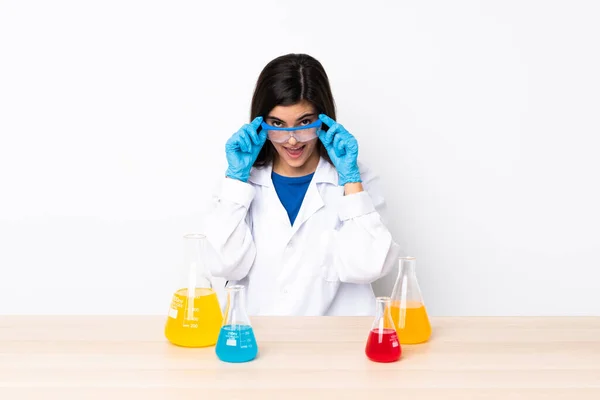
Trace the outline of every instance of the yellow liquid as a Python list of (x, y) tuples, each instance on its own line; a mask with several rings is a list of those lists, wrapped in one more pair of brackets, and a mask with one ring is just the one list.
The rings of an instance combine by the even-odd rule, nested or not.
[(180, 289), (174, 294), (165, 326), (165, 336), (172, 343), (176, 345), (188, 347), (202, 347), (211, 346), (216, 344), (222, 323), (223, 318), (217, 295), (212, 289), (202, 288), (195, 288), (195, 297), (188, 299), (188, 289)]
[(426, 342), (431, 337), (431, 325), (424, 305), (420, 303), (408, 302), (405, 309), (401, 308), (399, 302), (393, 302), (391, 308), (391, 312), (398, 336), (401, 344), (414, 344)]

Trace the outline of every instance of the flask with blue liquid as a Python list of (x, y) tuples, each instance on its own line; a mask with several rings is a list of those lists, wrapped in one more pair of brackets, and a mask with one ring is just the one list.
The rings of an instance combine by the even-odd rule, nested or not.
[(245, 285), (234, 285), (226, 288), (227, 292), (227, 303), (223, 325), (220, 331), (216, 346), (216, 355), (221, 361), (236, 363), (252, 361), (258, 355), (258, 348), (255, 336), (248, 316), (246, 312), (245, 301)]

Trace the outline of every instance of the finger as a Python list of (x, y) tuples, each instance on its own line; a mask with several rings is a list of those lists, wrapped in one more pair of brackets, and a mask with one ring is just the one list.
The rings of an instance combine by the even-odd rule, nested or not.
[(331, 147), (329, 143), (326, 142), (326, 132), (322, 130), (318, 130), (317, 134), (319, 139), (321, 142), (326, 151), (329, 152), (330, 147)]
[(336, 121), (335, 121), (331, 118), (328, 116), (324, 114), (319, 114), (319, 119), (331, 128), (332, 126), (336, 124)]
[(347, 141), (345, 146), (347, 154), (348, 153), (358, 153), (358, 144), (357, 140), (353, 137), (349, 137), (351, 138)]
[(259, 145), (262, 147), (266, 141), (267, 139), (267, 131), (263, 130), (258, 134), (259, 138)]
[(333, 143), (336, 137), (340, 135), (343, 131), (343, 129), (340, 124), (336, 123), (334, 123), (327, 132), (326, 135), (326, 141), (329, 143)]
[(339, 135), (337, 135), (334, 140), (333, 146), (335, 153), (338, 157), (341, 157), (346, 154), (345, 142), (343, 136)]
[(326, 148), (328, 147), (330, 143), (328, 142), (327, 141), (327, 131), (325, 131), (321, 129), (320, 128), (317, 132), (317, 135)]
[(246, 125), (248, 126), (245, 126), (244, 130), (254, 145), (258, 145), (260, 144), (258, 134), (254, 128), (250, 125)]
[(250, 140), (244, 130), (242, 130), (239, 135), (238, 141), (240, 146), (240, 150), (245, 153), (250, 152), (251, 146)]
[(326, 139), (329, 137), (327, 133), (324, 136), (322, 141), (324, 146), (328, 151), (332, 150), (333, 146), (333, 140)]
[(256, 132), (260, 126), (263, 120), (264, 119), (260, 116), (256, 117), (250, 124), (254, 129)]
[(232, 151), (234, 152), (238, 150), (239, 148), (238, 142), (237, 139), (229, 139), (226, 143), (225, 147), (226, 151)]
[(252, 141), (250, 137), (247, 132), (244, 132), (244, 138), (247, 148), (246, 152), (250, 153), (252, 150)]
[(337, 124), (332, 125), (334, 126), (328, 127), (330, 128), (326, 131), (322, 129), (319, 129), (319, 132), (320, 138), (324, 144), (328, 146), (332, 143), (333, 138), (336, 133), (336, 128)]

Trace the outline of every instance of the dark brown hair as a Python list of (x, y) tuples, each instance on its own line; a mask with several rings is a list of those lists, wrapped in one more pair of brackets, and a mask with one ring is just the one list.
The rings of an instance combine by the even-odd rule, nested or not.
[[(288, 54), (274, 59), (265, 66), (258, 78), (252, 99), (250, 117), (251, 121), (258, 116), (266, 117), (271, 110), (277, 106), (284, 106), (296, 104), (303, 100), (310, 102), (315, 108), (317, 113), (323, 113), (335, 120), (335, 104), (327, 75), (321, 63), (311, 56), (304, 54)], [(273, 162), (276, 152), (272, 143), (268, 140), (261, 150), (253, 166), (261, 167)], [(320, 155), (329, 162), (331, 161), (323, 145), (319, 139), (317, 146)], [(324, 125), (323, 129), (327, 129)]]

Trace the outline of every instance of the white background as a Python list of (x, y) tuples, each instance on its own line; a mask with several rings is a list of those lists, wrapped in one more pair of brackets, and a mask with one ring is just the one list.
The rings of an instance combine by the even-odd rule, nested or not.
[(380, 172), (391, 210), (390, 228), (406, 255), (417, 256), (418, 278), (431, 315), (600, 315), (599, 206), (600, 5), (592, 1), (371, 1), (358, 4), (316, 1), (289, 2), (273, 1), (176, 2), (106, 1), (0, 1), (0, 314), (136, 313), (165, 315), (173, 289), (173, 272), (181, 258), (183, 233), (201, 231), (211, 183), (225, 172), (224, 141), (248, 120), (251, 95), (260, 70), (271, 59), (290, 52), (307, 52), (321, 61), (328, 72), (338, 108), (338, 120), (359, 139), (361, 160)]

